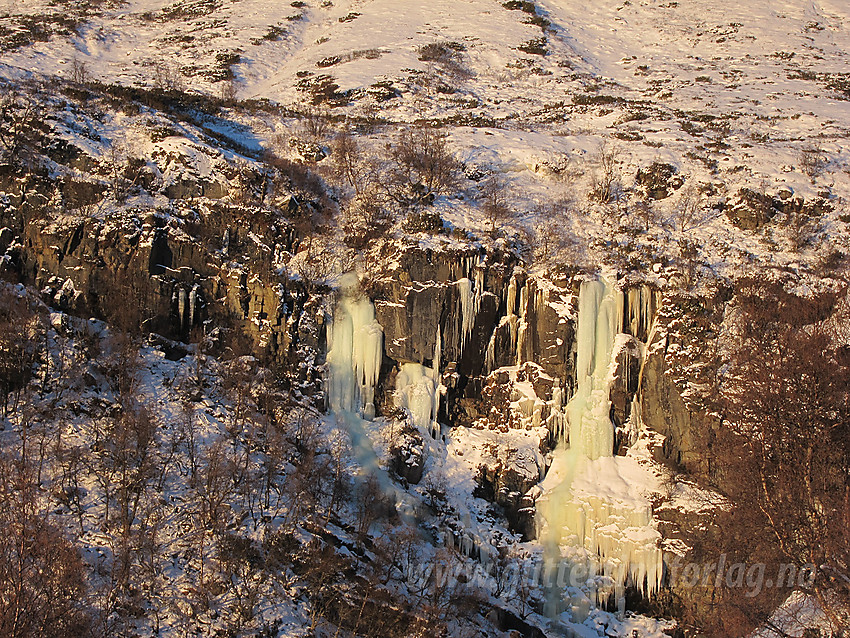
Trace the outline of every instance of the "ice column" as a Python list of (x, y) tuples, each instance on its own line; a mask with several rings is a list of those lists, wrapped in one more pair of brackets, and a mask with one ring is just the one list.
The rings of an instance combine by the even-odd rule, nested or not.
[(196, 283), (192, 288), (189, 294), (189, 319), (188, 321), (190, 330), (193, 327), (197, 319), (198, 293), (199, 287)]
[(383, 330), (375, 318), (374, 306), (368, 298), (362, 294), (356, 274), (349, 274), (343, 278), (341, 289), (342, 295), (336, 306), (332, 322), (329, 327), (328, 376), (328, 396), (329, 408), (334, 412), (349, 412), (361, 414), (364, 418), (371, 419), (375, 416), (374, 391), (380, 371), (383, 354)]
[(569, 438), (571, 449), (579, 455), (591, 459), (613, 455), (614, 429), (610, 419), (610, 392), (613, 379), (612, 354), (615, 338), (622, 323), (622, 293), (602, 281), (583, 282), (580, 290), (577, 338), (577, 391), (566, 407), (570, 426)]
[(636, 339), (640, 354), (640, 364), (637, 381), (637, 391), (634, 395), (630, 408), (628, 421), (626, 425), (626, 444), (630, 446), (635, 442), (643, 429), (641, 395), (642, 380), (650, 346), (654, 341), (656, 330), (655, 313), (661, 302), (661, 295), (659, 291), (655, 291), (646, 286), (629, 289), (626, 308), (627, 308), (626, 325), (631, 333)]
[(467, 277), (460, 279), (456, 282), (460, 305), (460, 316), (461, 320), (460, 333), (460, 346), (462, 351), (467, 339), (472, 332), (480, 307), (481, 300), (484, 290), (483, 270), (479, 269), (474, 274), (475, 280), (474, 282)]
[(439, 435), (439, 426), (437, 421), (439, 409), (440, 395), (444, 389), (441, 385), (440, 377), (441, 335), (438, 328), (432, 368), (416, 363), (403, 363), (396, 378), (396, 387), (395, 400), (396, 406), (408, 409), (416, 426), (429, 432), (434, 439)]
[[(615, 345), (623, 320), (623, 294), (603, 281), (583, 282), (580, 289), (577, 334), (577, 389), (566, 408), (569, 431), (569, 447), (565, 446), (563, 436), (544, 486), (545, 491), (540, 510), (548, 525), (548, 539), (552, 560), (560, 559), (556, 547), (567, 544), (585, 548), (590, 571), (604, 574), (612, 579), (618, 606), (624, 605), (624, 585), (629, 578), (645, 594), (655, 593), (660, 586), (662, 574), (662, 553), (658, 546), (660, 535), (653, 523), (651, 505), (635, 485), (643, 470), (634, 458), (613, 456), (614, 427), (610, 419), (610, 392), (616, 370)], [(597, 600), (604, 598), (611, 592), (597, 592)]]

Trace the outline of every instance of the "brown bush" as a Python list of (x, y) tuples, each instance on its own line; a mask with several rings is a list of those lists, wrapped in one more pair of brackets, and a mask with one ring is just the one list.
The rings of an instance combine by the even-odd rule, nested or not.
[[(835, 294), (825, 293), (805, 298), (786, 292), (782, 285), (749, 280), (740, 283), (733, 305), (735, 311), (729, 368), (719, 390), (717, 408), (724, 420), (706, 454), (712, 455), (721, 469), (716, 486), (732, 501), (732, 509), (721, 517), (722, 534), (713, 540), (702, 539), (698, 550), (707, 556), (727, 553), (730, 562), (766, 563), (768, 574), (777, 573), (780, 564), (819, 566), (819, 573), (807, 592), (817, 597), (837, 628), (846, 626), (850, 604), (850, 462), (850, 353), (839, 331), (847, 324), (846, 307), (838, 306)], [(759, 595), (749, 597), (721, 584), (699, 622), (712, 635), (742, 635), (766, 620), (790, 588), (768, 588)]]
[(91, 619), (81, 600), (86, 592), (83, 563), (77, 550), (50, 520), (46, 512), (37, 502), (38, 490), (27, 469), (3, 456), (0, 460), (0, 533), (4, 539), (0, 546), (0, 635), (9, 638), (69, 638), (91, 635)]
[(449, 149), (446, 134), (430, 126), (424, 125), (410, 127), (401, 131), (393, 144), (387, 147), (390, 163), (388, 186), (390, 197), (404, 205), (414, 205), (431, 202), (436, 197), (458, 186), (461, 166)]

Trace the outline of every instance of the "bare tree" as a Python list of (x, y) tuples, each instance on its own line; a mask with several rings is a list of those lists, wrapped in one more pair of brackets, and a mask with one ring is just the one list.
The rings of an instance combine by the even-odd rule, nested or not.
[(127, 179), (128, 159), (128, 154), (126, 148), (122, 145), (116, 142), (111, 145), (108, 152), (108, 161), (112, 194), (117, 203), (122, 204), (125, 202), (133, 185), (131, 181)]
[(324, 143), (331, 131), (331, 121), (330, 114), (324, 109), (314, 107), (307, 105), (300, 115), (298, 126), (301, 134), (307, 139), (315, 143)]
[(616, 199), (618, 195), (619, 183), (618, 157), (620, 152), (618, 148), (603, 143), (592, 160), (594, 166), (591, 172), (591, 188), (590, 195), (591, 199), (603, 203), (608, 203)]
[(706, 199), (705, 194), (702, 189), (695, 185), (691, 184), (682, 190), (678, 203), (673, 210), (672, 217), (674, 227), (678, 230), (683, 233), (693, 229), (699, 226), (703, 223), (703, 218), (706, 205)]
[(576, 208), (576, 203), (571, 197), (563, 197), (538, 206), (536, 212), (537, 220), (533, 226), (534, 236), (534, 258), (543, 262), (555, 260), (559, 263), (578, 263), (585, 247), (573, 234), (573, 217), (580, 215)]
[(386, 505), (383, 501), (383, 493), (377, 479), (374, 475), (370, 475), (360, 484), (356, 490), (356, 498), (355, 502), (356, 514), (356, 528), (358, 537), (361, 541), (365, 539), (371, 526), (381, 516), (381, 511), (385, 509)]
[(460, 165), (448, 148), (447, 134), (431, 126), (420, 125), (406, 128), (399, 133), (393, 143), (387, 146), (387, 150), (390, 162), (387, 188), (389, 196), (403, 205), (416, 205), (430, 202), (436, 197), (459, 185)]
[(30, 468), (3, 455), (0, 459), (0, 531), (3, 535), (3, 541), (0, 545), (0, 635), (11, 638), (48, 638), (81, 637), (88, 634), (93, 624), (83, 602), (86, 593), (84, 565), (78, 552), (50, 520), (46, 509), (38, 501), (38, 491)]
[(331, 147), (331, 160), (334, 172), (337, 176), (345, 181), (354, 191), (356, 196), (364, 192), (379, 181), (380, 168), (367, 149), (348, 131), (344, 130), (335, 137)]
[(12, 410), (16, 410), (21, 392), (32, 375), (32, 369), (38, 354), (38, 348), (44, 328), (36, 314), (32, 310), (26, 297), (20, 297), (7, 288), (1, 288), (0, 293), (0, 397), (2, 397), (2, 413), (4, 417), (9, 415), (9, 399), (14, 398)]
[(166, 91), (181, 91), (184, 89), (183, 80), (180, 70), (167, 63), (161, 62), (157, 62), (153, 64), (153, 74), (154, 86), (158, 89)]
[(656, 220), (656, 213), (649, 201), (640, 200), (633, 205), (632, 213), (644, 224), (644, 229), (647, 233), (651, 229), (652, 225)]
[(222, 532), (227, 522), (225, 517), (229, 508), (227, 503), (233, 493), (233, 462), (227, 452), (226, 442), (219, 438), (206, 448), (200, 467), (198, 485), (196, 489), (198, 497), (200, 520), (205, 529), (209, 529), (216, 533)]
[(504, 178), (497, 174), (489, 177), (479, 186), (479, 191), (482, 196), (482, 209), (490, 225), (490, 232), (495, 234), (497, 227), (511, 216), (512, 211), (508, 202), (508, 188)]
[(73, 83), (80, 84), (84, 84), (88, 82), (90, 78), (90, 75), (87, 63), (78, 59), (77, 57), (72, 58), (71, 70), (71, 74), (70, 78)]
[[(782, 564), (819, 566), (817, 577), (804, 585), (797, 581), (789, 585), (802, 586), (816, 598), (836, 628), (846, 627), (850, 596), (850, 507), (850, 433), (845, 425), (850, 422), (850, 358), (845, 345), (836, 338), (832, 317), (838, 310), (832, 293), (803, 298), (786, 292), (781, 284), (747, 280), (738, 283), (734, 329), (730, 334), (731, 361), (718, 395), (723, 427), (712, 436), (711, 450), (721, 470), (716, 483), (733, 502), (716, 549), (728, 553), (731, 561), (764, 562), (772, 568)], [(719, 632), (730, 636), (764, 621), (777, 605), (776, 597), (790, 590), (786, 582), (746, 600), (733, 590), (717, 592), (717, 601), (730, 612), (713, 614)]]
[(233, 103), (236, 101), (238, 94), (238, 88), (236, 80), (233, 76), (230, 76), (221, 81), (219, 98), (226, 103)]
[(21, 94), (15, 89), (3, 86), (4, 94), (0, 101), (0, 149), (3, 161), (30, 168), (37, 160), (40, 143), (41, 135), (45, 128), (43, 107), (36, 97)]
[(803, 172), (810, 180), (814, 184), (818, 176), (820, 176), (828, 164), (828, 158), (826, 153), (820, 148), (805, 148), (799, 152), (799, 160), (800, 168)]

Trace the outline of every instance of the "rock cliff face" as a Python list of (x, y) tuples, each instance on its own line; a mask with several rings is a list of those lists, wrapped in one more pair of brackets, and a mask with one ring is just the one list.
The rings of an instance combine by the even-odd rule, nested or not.
[[(166, 210), (130, 210), (101, 218), (80, 214), (52, 216), (44, 203), (50, 196), (49, 184), (30, 181), (19, 185), (22, 194), (15, 206), (8, 207), (0, 220), (7, 256), (18, 278), (41, 289), (49, 302), (58, 308), (83, 315), (104, 317), (128, 329), (139, 329), (184, 341), (194, 338), (193, 331), (209, 318), (212, 326), (229, 327), (247, 338), (247, 348), (267, 360), (285, 365), (298, 358), (297, 351), (302, 345), (312, 350), (313, 361), (323, 349), (324, 337), (317, 300), (310, 298), (303, 285), (280, 270), (279, 255), (294, 248), (297, 236), (288, 222), (266, 210), (208, 200), (174, 203)], [(301, 369), (304, 382), (312, 375)], [(318, 377), (314, 371), (312, 380), (319, 389)]]
[[(489, 413), (488, 398), (482, 395), (488, 375), (498, 368), (534, 361), (549, 382), (539, 399), (545, 402), (553, 399), (553, 392), (569, 394), (572, 384), (574, 328), (570, 306), (571, 290), (566, 282), (553, 282), (528, 276), (511, 252), (470, 248), (442, 251), (428, 251), (418, 248), (402, 249), (394, 260), (395, 266), (386, 276), (374, 282), (370, 291), (375, 303), (377, 319), (384, 329), (385, 369), (393, 369), (410, 362), (439, 368), (446, 391), (446, 400), (442, 407), (443, 420), (453, 424), (471, 425), (478, 417)], [(394, 384), (383, 383), (384, 394), (393, 392)], [(390, 397), (386, 397), (385, 404), (392, 404)]]
[(661, 452), (662, 456), (660, 460), (668, 461), (694, 472), (705, 474), (705, 461), (695, 454), (696, 444), (697, 428), (703, 425), (699, 416), (692, 413), (686, 404), (668, 372), (665, 356), (667, 341), (666, 334), (657, 334), (650, 347), (641, 382), (642, 406), (642, 419), (647, 426), (665, 436), (665, 442)]
[[(170, 129), (150, 131), (152, 140), (172, 140), (147, 158), (129, 158), (120, 176), (83, 148), (61, 140), (47, 144), (49, 160), (67, 169), (59, 180), (46, 169), (31, 170), (7, 165), (0, 168), (0, 272), (36, 286), (54, 306), (186, 342), (197, 337), (201, 325), (224, 328), (232, 337), (219, 339), (219, 347), (247, 350), (280, 367), (320, 405), (326, 332), (332, 293), (292, 274), (287, 266), (309, 231), (301, 223), (311, 215), (310, 193), (297, 190), (310, 171), (281, 165), (280, 183), (285, 185), (272, 202), (266, 199), (266, 174), (231, 163), (221, 151), (189, 142)], [(386, 415), (393, 411), (397, 372), (407, 363), (434, 369), (443, 388), (439, 420), (453, 426), (548, 428), (554, 433), (560, 425), (556, 414), (575, 390), (575, 294), (579, 283), (563, 276), (527, 274), (517, 253), (502, 240), (488, 245), (437, 236), (423, 243), (409, 238), (384, 242), (368, 256), (383, 266), (378, 277), (364, 283), (385, 336), (376, 407)], [(626, 287), (615, 382), (612, 388), (612, 420), (618, 428), (617, 449), (621, 450), (634, 439), (633, 407), (639, 404), (642, 423), (667, 437), (660, 456), (699, 474), (710, 471), (695, 452), (695, 438), (710, 429), (710, 421), (682, 396), (681, 373), (669, 364), (670, 333), (654, 329), (662, 297), (645, 286)], [(666, 192), (677, 187), (675, 174), (661, 165), (645, 185)], [(115, 190), (122, 185), (155, 200), (157, 205), (123, 205)], [(498, 486), (507, 480), (490, 472), (489, 481)], [(516, 367), (512, 377), (495, 371)], [(502, 503), (517, 508), (517, 498)]]
[[(4, 250), (15, 253), (23, 280), (39, 287), (56, 306), (75, 312), (140, 323), (142, 329), (185, 341), (205, 319), (236, 327), (249, 337), (251, 350), (279, 363), (291, 362), (300, 348), (309, 348), (312, 363), (321, 363), (325, 339), (320, 299), (310, 297), (302, 284), (278, 272), (280, 253), (294, 250), (298, 239), (290, 224), (266, 211), (205, 199), (176, 203), (167, 211), (143, 211), (102, 219), (78, 215), (52, 221), (41, 213), (50, 195), (50, 186), (31, 177), (20, 183), (18, 201), (4, 213)], [(383, 257), (393, 267), (368, 287), (384, 334), (384, 371), (378, 384), (385, 396), (380, 405), (393, 406), (394, 371), (407, 362), (433, 366), (439, 339), (439, 367), (447, 391), (440, 418), (451, 424), (470, 425), (490, 413), (498, 394), (483, 392), (492, 371), (533, 361), (545, 381), (534, 386), (545, 407), (559, 391), (567, 399), (573, 391), (575, 326), (573, 300), (575, 282), (528, 276), (513, 251), (466, 245), (437, 250), (387, 243)], [(684, 402), (664, 359), (669, 340), (666, 330), (652, 330), (661, 296), (645, 287), (635, 287), (624, 296), (624, 331), (631, 339), (621, 345), (612, 397), (612, 419), (619, 428), (628, 422), (634, 398), (640, 392), (643, 424), (667, 437), (662, 457), (698, 474), (708, 472), (706, 461), (695, 454), (695, 435), (711, 426)], [(301, 366), (303, 380), (317, 381), (317, 374)], [(544, 406), (541, 418), (545, 423), (550, 414)], [(627, 434), (617, 440), (628, 444)]]
[(722, 319), (726, 300), (724, 291), (719, 291), (714, 299), (700, 299), (684, 296), (671, 296), (658, 313), (658, 325), (648, 345), (646, 361), (640, 380), (641, 416), (644, 426), (665, 436), (663, 447), (658, 451), (659, 459), (701, 479), (721, 480), (712, 458), (704, 452), (711, 449), (714, 434), (719, 424), (719, 416), (714, 412), (710, 393), (719, 362), (716, 333)]

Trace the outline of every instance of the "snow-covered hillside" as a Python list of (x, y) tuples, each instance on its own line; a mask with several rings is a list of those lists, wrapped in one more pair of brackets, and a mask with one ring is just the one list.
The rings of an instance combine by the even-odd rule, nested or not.
[[(42, 5), (28, 0), (12, 5), (0, 20), (6, 30), (4, 74), (81, 79), (263, 100), (290, 106), (307, 104), (335, 115), (403, 122), (423, 119), (444, 125), (459, 156), (472, 168), (502, 174), (511, 188), (512, 205), (521, 216), (554, 199), (574, 201), (579, 209), (611, 154), (617, 214), (595, 211), (572, 231), (583, 245), (616, 231), (630, 211), (636, 173), (658, 161), (672, 165), (685, 184), (664, 201), (650, 202), (663, 231), (639, 249), (696, 239), (714, 270), (740, 272), (737, 262), (766, 261), (783, 268), (807, 268), (818, 261), (805, 250), (816, 244), (820, 256), (836, 250), (846, 253), (847, 224), (835, 213), (822, 216), (799, 247), (777, 233), (766, 239), (732, 229), (727, 219), (715, 213), (724, 204), (735, 205), (741, 188), (812, 203), (824, 200), (834, 212), (850, 195), (850, 156), (845, 139), (850, 125), (850, 63), (850, 13), (838, 2), (779, 3), (763, 1), (748, 5), (702, 0), (679, 2), (597, 2), (587, 7), (568, 2), (502, 3), (489, 0), (424, 2), (364, 1), (269, 3), (258, 1), (153, 3), (142, 0), (84, 6)], [(446, 206), (445, 217), (458, 226), (485, 228), (466, 205), (456, 202)], [(36, 29), (46, 41), (33, 42), (33, 16), (73, 17), (74, 26)], [(279, 124), (253, 120), (251, 137), (268, 147)], [(519, 223), (538, 234), (541, 222), (532, 214)]]
[[(0, 274), (10, 309), (0, 309), (0, 354), (25, 353), (1, 370), (4, 396), (0, 462), (39, 460), (31, 498), (82, 552), (90, 594), (85, 603), (105, 635), (410, 636), (661, 636), (692, 631), (711, 611), (715, 593), (677, 589), (669, 573), (671, 559), (727, 546), (714, 517), (733, 509), (719, 487), (729, 478), (715, 464), (729, 419), (717, 405), (736, 353), (747, 286), (773, 281), (794, 299), (774, 295), (778, 316), (807, 316), (800, 338), (823, 334), (832, 370), (844, 369), (850, 249), (850, 8), (840, 0), (599, 0), (589, 3), (558, 0), (0, 0)], [(585, 578), (570, 586), (512, 580), (508, 570), (581, 564)], [(110, 434), (134, 435), (149, 426), (141, 460), (122, 457)], [(766, 608), (736, 626), (751, 629), (782, 603), (768, 591)], [(422, 567), (455, 570), (448, 586)], [(29, 447), (30, 427), (40, 432), (40, 453)], [(149, 572), (117, 573), (127, 563)], [(139, 516), (128, 514), (134, 488)]]

